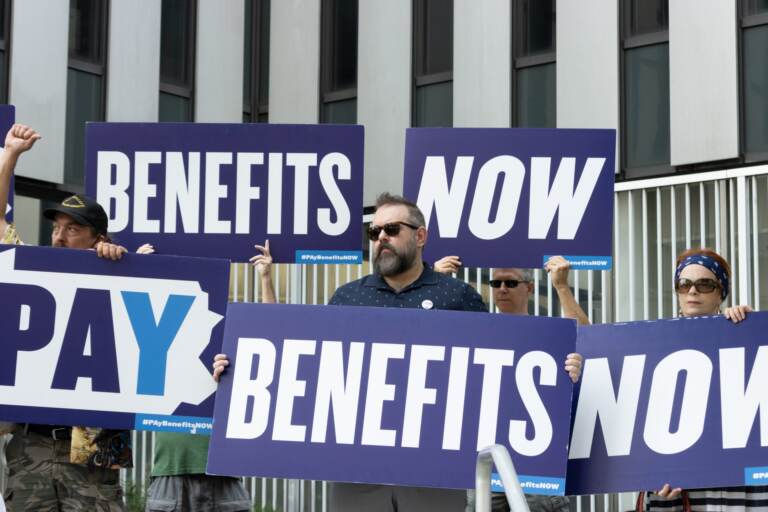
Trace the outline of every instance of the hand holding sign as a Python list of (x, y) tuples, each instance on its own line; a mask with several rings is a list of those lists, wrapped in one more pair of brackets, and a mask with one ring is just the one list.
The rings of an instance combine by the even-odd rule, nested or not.
[(552, 285), (556, 289), (568, 286), (568, 276), (570, 267), (570, 263), (566, 259), (561, 256), (551, 256), (544, 266), (545, 271), (548, 272), (551, 277)]
[(230, 364), (227, 354), (218, 354), (214, 357), (213, 368), (213, 377), (214, 381), (219, 382), (222, 374)]
[(143, 244), (143, 245), (139, 247), (136, 251), (137, 254), (154, 254), (155, 252), (154, 247), (150, 244)]
[(727, 307), (724, 312), (724, 316), (728, 319), (735, 323), (740, 322), (746, 319), (747, 313), (752, 312), (752, 308), (748, 305), (739, 305), (731, 307)]
[(461, 266), (461, 261), (459, 256), (445, 256), (434, 263), (433, 268), (436, 272), (447, 274), (452, 274), (456, 273)]
[(126, 248), (117, 244), (104, 241), (101, 241), (94, 247), (98, 257), (115, 261), (120, 260), (124, 254), (128, 252)]

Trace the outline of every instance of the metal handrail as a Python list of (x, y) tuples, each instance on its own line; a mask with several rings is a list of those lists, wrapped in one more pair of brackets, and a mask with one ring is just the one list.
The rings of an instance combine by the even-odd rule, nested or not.
[(491, 512), (491, 475), (493, 466), (495, 466), (503, 484), (508, 503), (512, 512), (530, 512), (515, 469), (507, 449), (503, 445), (496, 444), (485, 448), (478, 453), (476, 465), (476, 482), (475, 511), (480, 512)]

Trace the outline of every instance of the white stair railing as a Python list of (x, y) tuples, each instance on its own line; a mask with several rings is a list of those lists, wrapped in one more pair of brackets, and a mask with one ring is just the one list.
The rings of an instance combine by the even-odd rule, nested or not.
[(506, 448), (498, 443), (485, 448), (478, 453), (476, 464), (476, 485), (475, 508), (476, 512), (491, 512), (491, 480), (492, 468), (495, 466), (504, 487), (505, 493), (512, 512), (529, 512), (529, 508), (510, 456)]

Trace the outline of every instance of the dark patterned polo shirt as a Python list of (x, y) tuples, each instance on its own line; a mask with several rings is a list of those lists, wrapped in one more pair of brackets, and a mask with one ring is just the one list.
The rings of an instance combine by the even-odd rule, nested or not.
[(425, 263), (423, 272), (417, 280), (398, 292), (391, 288), (379, 274), (371, 274), (338, 288), (328, 303), (331, 305), (387, 307), (488, 312), (487, 308), (478, 292), (467, 283), (434, 271)]

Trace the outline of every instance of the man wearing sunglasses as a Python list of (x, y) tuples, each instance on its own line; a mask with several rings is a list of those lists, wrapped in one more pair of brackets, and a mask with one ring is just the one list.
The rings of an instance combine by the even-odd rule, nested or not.
[[(533, 279), (531, 270), (514, 268), (495, 268), (490, 283), (492, 289), (495, 302), (502, 313), (527, 315), (529, 298), (533, 292)], [(581, 325), (589, 325), (589, 319), (576, 300), (568, 284), (568, 276), (570, 265), (566, 259), (560, 256), (553, 256), (547, 262), (544, 268), (550, 275), (552, 282), (563, 310), (563, 317), (574, 319)]]
[[(520, 315), (528, 315), (529, 298), (534, 291), (533, 275), (531, 269), (509, 268), (494, 268), (489, 284), (492, 290), (494, 301), (501, 313)], [(568, 276), (570, 265), (566, 259), (560, 256), (553, 256), (547, 262), (544, 268), (549, 274), (563, 310), (563, 317), (574, 319), (581, 325), (589, 325), (589, 319), (576, 300), (568, 284)], [(531, 512), (569, 512), (569, 502), (566, 497), (525, 494)], [(573, 382), (577, 382), (581, 374), (582, 356), (576, 353), (572, 353), (567, 356), (564, 367)], [(456, 256), (447, 256), (437, 261), (434, 266), (436, 270), (446, 273), (455, 273), (461, 265), (460, 258)], [(510, 510), (504, 493), (492, 493), (492, 511), (497, 512), (505, 512)], [(470, 490), (467, 494), (467, 511), (474, 511), (474, 491)]]
[[(328, 304), (335, 305), (374, 306), (488, 312), (479, 294), (468, 284), (434, 271), (421, 260), (427, 237), (424, 216), (415, 204), (401, 197), (384, 193), (378, 199), (373, 220), (368, 230), (368, 237), (373, 243), (374, 273), (338, 288)], [(366, 510), (372, 512), (459, 511), (464, 509), (465, 491), (412, 487), (338, 483), (331, 486), (330, 510), (338, 512)]]

